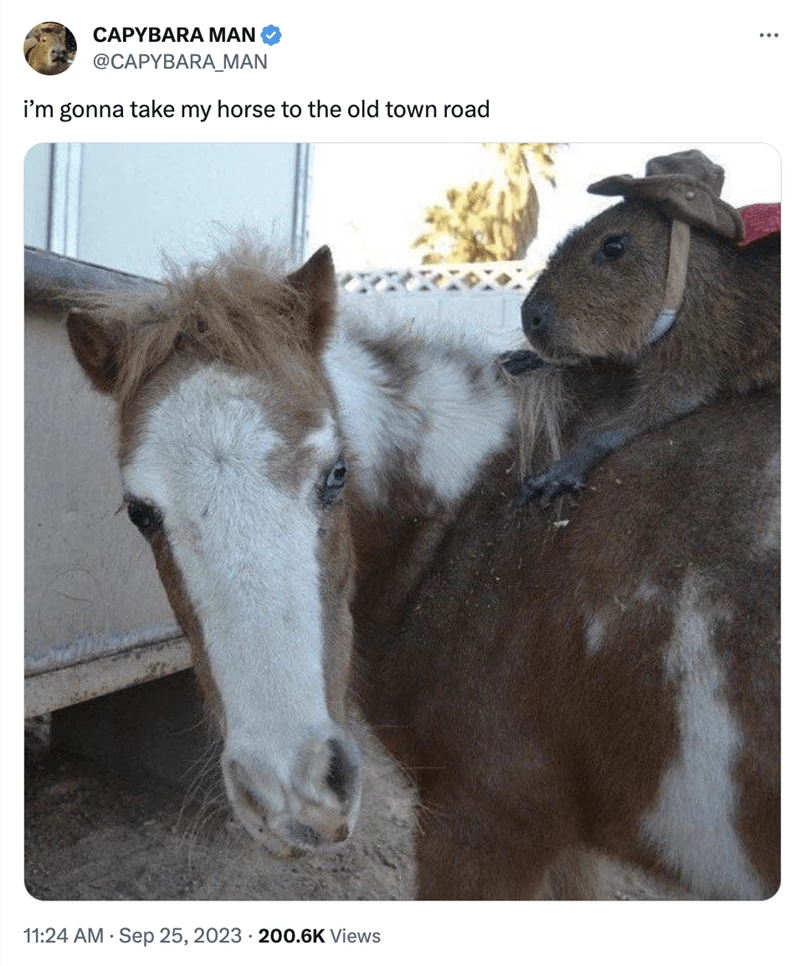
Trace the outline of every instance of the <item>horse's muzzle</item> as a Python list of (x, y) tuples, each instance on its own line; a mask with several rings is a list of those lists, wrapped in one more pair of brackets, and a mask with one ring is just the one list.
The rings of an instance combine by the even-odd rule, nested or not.
[(309, 741), (295, 756), (285, 777), (278, 777), (284, 769), (258, 762), (253, 754), (223, 754), (222, 766), (227, 793), (235, 814), (253, 838), (275, 854), (294, 857), (343, 842), (350, 836), (359, 811), (361, 794), (361, 771), (360, 754), (356, 742), (341, 732), (324, 740)]

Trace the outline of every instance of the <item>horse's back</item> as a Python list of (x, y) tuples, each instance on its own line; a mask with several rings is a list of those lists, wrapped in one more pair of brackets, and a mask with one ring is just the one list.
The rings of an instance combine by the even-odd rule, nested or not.
[[(616, 682), (617, 730), (639, 730), (638, 754), (653, 753), (653, 775), (638, 791), (649, 800), (640, 820), (643, 844), (664, 868), (681, 871), (685, 884), (701, 895), (755, 898), (772, 892), (778, 886), (779, 786), (779, 655), (780, 479), (779, 396), (766, 394), (724, 403), (642, 439), (597, 470), (574, 512), (574, 528), (554, 566), (566, 585), (580, 586), (581, 636), (601, 718), (603, 693), (595, 678), (603, 673)], [(614, 778), (623, 784), (631, 769), (647, 772), (632, 759)]]
[[(383, 735), (406, 761), (418, 763), (422, 799), (453, 815), (468, 800), (458, 836), (468, 838), (466, 822), (515, 847), (524, 836), (547, 836), (548, 855), (577, 844), (596, 847), (661, 873), (671, 874), (700, 895), (753, 898), (772, 893), (778, 884), (779, 397), (764, 393), (714, 406), (634, 442), (596, 469), (580, 497), (547, 510), (514, 507), (513, 453), (498, 456), (448, 532), (406, 611), (397, 636), (370, 684), (384, 719), (395, 727)], [(535, 862), (526, 844), (511, 863)]]

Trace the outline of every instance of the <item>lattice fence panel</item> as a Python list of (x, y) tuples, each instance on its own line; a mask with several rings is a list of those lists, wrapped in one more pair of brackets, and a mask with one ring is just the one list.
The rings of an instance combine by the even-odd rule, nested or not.
[(523, 342), (520, 317), (520, 306), (538, 274), (539, 268), (523, 262), (444, 264), (344, 273), (340, 276), (343, 298), (356, 311), (369, 312), (374, 319), (390, 326), (404, 320), (419, 326), (481, 333), (497, 351), (516, 347)]
[(340, 275), (340, 285), (348, 294), (415, 295), (427, 293), (440, 294), (449, 292), (474, 294), (485, 293), (525, 293), (532, 286), (539, 268), (523, 262), (493, 262), (489, 263), (453, 264), (444, 263), (392, 269), (347, 272)]

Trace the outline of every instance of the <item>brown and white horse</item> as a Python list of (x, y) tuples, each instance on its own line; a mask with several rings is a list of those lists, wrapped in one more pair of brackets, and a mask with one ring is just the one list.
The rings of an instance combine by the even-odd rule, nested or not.
[(778, 887), (778, 399), (756, 395), (709, 409), (633, 443), (600, 466), (582, 500), (562, 517), (513, 504), (518, 482), (515, 398), (486, 351), (448, 340), (379, 333), (364, 325), (335, 323), (336, 284), (330, 253), (324, 248), (292, 276), (274, 274), (244, 250), (169, 280), (161, 297), (96, 297), (69, 314), (67, 326), (74, 352), (94, 386), (118, 400), (122, 481), (130, 517), (150, 543), (169, 599), (193, 647), (195, 666), (224, 737), (221, 767), (233, 812), (267, 848), (297, 854), (346, 839), (359, 809), (360, 762), (349, 711), (353, 695), (380, 739), (416, 778), (422, 803), (417, 850), (421, 898), (519, 898), (540, 896), (550, 873), (586, 850), (599, 851), (662, 875), (706, 898), (768, 897)]

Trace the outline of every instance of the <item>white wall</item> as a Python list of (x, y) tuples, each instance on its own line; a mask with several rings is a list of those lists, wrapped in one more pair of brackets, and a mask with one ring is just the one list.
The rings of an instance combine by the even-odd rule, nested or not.
[[(79, 193), (69, 201), (66, 217), (75, 219), (73, 248), (60, 253), (146, 276), (161, 275), (162, 252), (179, 261), (205, 257), (213, 252), (215, 238), (224, 246), (228, 231), (255, 227), (268, 242), (287, 248), (292, 244), (298, 149), (297, 144), (85, 144), (70, 163), (78, 167)], [(48, 208), (41, 203), (43, 186), (49, 177), (52, 145), (37, 145), (26, 157), (26, 243), (46, 248)]]
[(51, 144), (39, 144), (30, 149), (25, 160), (24, 229), (25, 244), (46, 248), (48, 244), (48, 229), (50, 189)]

